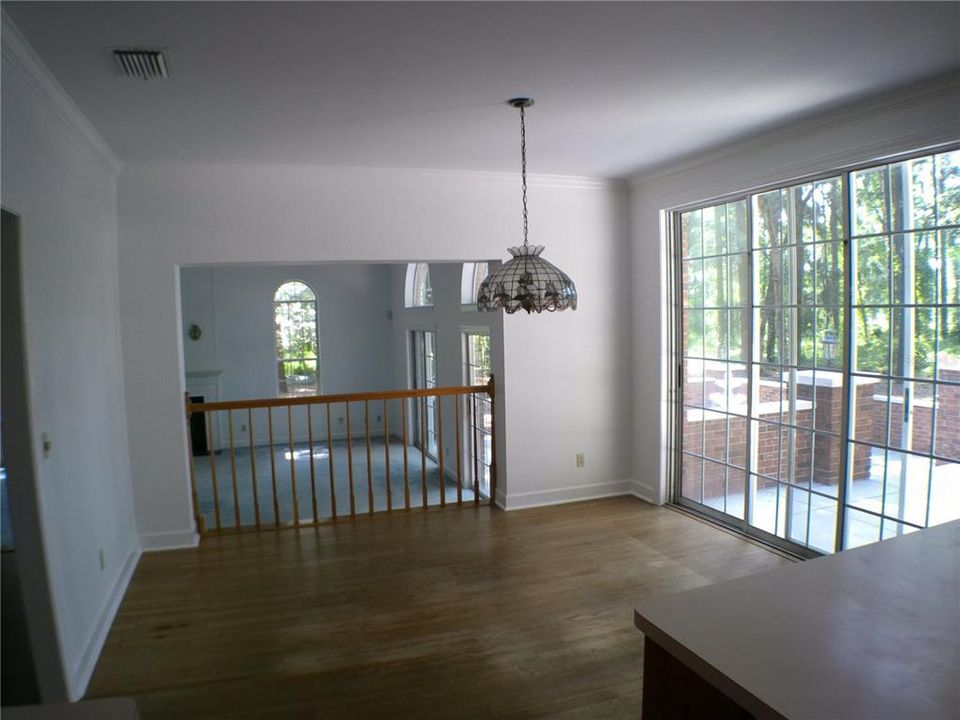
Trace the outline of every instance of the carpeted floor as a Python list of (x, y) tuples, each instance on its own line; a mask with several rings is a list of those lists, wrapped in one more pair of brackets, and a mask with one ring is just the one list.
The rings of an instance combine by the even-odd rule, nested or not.
[[(254, 525), (255, 519), (252, 469), (255, 463), (257, 492), (262, 524), (275, 524), (270, 446), (257, 446), (252, 459), (249, 447), (236, 448), (233, 459), (236, 468), (237, 494), (241, 526)], [(299, 515), (302, 521), (311, 522), (313, 518), (313, 494), (311, 490), (310, 452), (307, 443), (295, 444), (292, 463), (289, 446), (275, 446), (273, 456), (280, 524), (291, 524), (294, 518), (291, 465), (295, 474)], [(211, 460), (210, 456), (194, 458), (199, 507), (208, 528), (216, 527), (212, 476), (215, 465), (221, 526), (228, 529), (236, 526), (231, 455), (228, 451), (221, 451)], [(355, 513), (369, 513), (371, 487), (374, 511), (387, 510), (387, 456), (383, 438), (375, 438), (371, 445), (369, 469), (365, 440), (354, 441), (352, 455)], [(407, 472), (410, 507), (423, 507), (425, 461), (427, 505), (439, 505), (441, 501), (439, 468), (437, 462), (421, 454), (419, 448), (407, 446)], [(333, 442), (333, 472), (337, 515), (350, 515), (350, 455), (346, 439)], [(332, 518), (329, 451), (327, 444), (314, 444), (314, 473), (318, 515), (322, 519)], [(394, 509), (405, 507), (404, 464), (404, 446), (392, 438), (389, 450), (390, 482)], [(456, 501), (457, 493), (455, 459), (453, 467), (445, 467), (445, 494), (448, 503)], [(463, 500), (473, 502), (472, 485), (462, 489)], [(464, 478), (470, 475), (464, 468)]]

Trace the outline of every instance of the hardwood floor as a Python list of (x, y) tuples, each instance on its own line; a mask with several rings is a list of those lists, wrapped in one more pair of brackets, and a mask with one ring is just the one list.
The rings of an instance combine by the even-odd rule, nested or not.
[(197, 549), (146, 554), (141, 559), (92, 680), (88, 697), (131, 695), (137, 697), (143, 718), (509, 718), (640, 717), (643, 637), (632, 625), (632, 609), (640, 597), (688, 589), (781, 566), (788, 560), (678, 512), (628, 498), (612, 499), (507, 513), (483, 507), (404, 513), (319, 528), (205, 539)]

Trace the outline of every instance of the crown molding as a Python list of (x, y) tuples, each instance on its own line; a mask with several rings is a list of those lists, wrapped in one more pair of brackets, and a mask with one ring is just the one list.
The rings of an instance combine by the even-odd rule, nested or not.
[[(730, 143), (661, 169), (635, 175), (628, 179), (629, 188), (635, 189), (649, 182), (662, 180), (738, 155), (761, 150), (769, 147), (857, 124), (896, 110), (921, 105), (937, 99), (960, 95), (960, 72), (952, 72), (938, 77), (879, 95), (869, 99), (811, 116), (737, 142)], [(937, 137), (943, 137), (943, 132), (938, 132)]]
[[(520, 172), (477, 171), (446, 169), (293, 164), (176, 163), (149, 163), (145, 164), (127, 164), (124, 171), (131, 174), (142, 172), (208, 172), (220, 170), (248, 170), (256, 172), (284, 171), (288, 172), (321, 173), (332, 175), (408, 179), (414, 178), (439, 179), (450, 181), (478, 182), (483, 184), (520, 187)], [(539, 174), (528, 174), (528, 187), (582, 190), (625, 190), (628, 184), (622, 179), (597, 177)]]
[[(656, 194), (656, 203), (663, 208), (674, 209), (683, 206), (707, 203), (732, 194), (739, 196), (781, 186), (801, 183), (828, 173), (842, 173), (869, 163), (893, 162), (896, 158), (921, 153), (932, 153), (956, 146), (960, 139), (960, 131), (954, 122), (933, 127), (917, 132), (894, 135), (880, 141), (850, 145), (837, 152), (820, 154), (794, 163), (779, 164), (764, 171), (746, 170), (738, 174), (727, 174), (722, 180), (698, 185), (692, 191), (689, 187), (667, 194)], [(643, 188), (642, 184), (631, 189)]]
[(0, 11), (2, 30), (0, 37), (0, 52), (3, 62), (16, 69), (58, 118), (76, 134), (95, 157), (115, 173), (119, 173), (123, 167), (123, 163), (89, 121), (78, 106), (52, 74), (5, 12)]

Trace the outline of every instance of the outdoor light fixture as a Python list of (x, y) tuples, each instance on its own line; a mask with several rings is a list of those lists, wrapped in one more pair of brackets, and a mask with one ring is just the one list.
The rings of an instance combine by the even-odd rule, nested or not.
[(501, 309), (510, 314), (522, 309), (528, 312), (557, 311), (569, 308), (575, 311), (577, 304), (577, 292), (573, 281), (563, 272), (540, 256), (545, 247), (528, 245), (528, 226), (526, 160), (525, 110), (534, 104), (533, 98), (515, 98), (508, 101), (509, 105), (520, 110), (521, 158), (523, 213), (523, 246), (507, 248), (512, 257), (487, 276), (480, 285), (477, 298), (478, 310), (485, 311)]

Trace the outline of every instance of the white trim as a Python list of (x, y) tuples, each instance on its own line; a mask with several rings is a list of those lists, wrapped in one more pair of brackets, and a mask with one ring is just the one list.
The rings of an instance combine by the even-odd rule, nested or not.
[[(475, 171), (432, 168), (365, 166), (342, 166), (317, 163), (264, 163), (228, 162), (218, 163), (218, 167), (238, 169), (245, 168), (290, 168), (307, 169), (349, 176), (407, 179), (419, 177), (452, 181), (478, 182), (488, 186), (505, 185), (520, 189), (520, 173), (513, 171)], [(608, 191), (628, 187), (624, 178), (528, 173), (528, 187), (535, 188)], [(151, 171), (173, 169), (204, 169), (210, 167), (210, 163), (188, 162), (149, 161), (130, 165), (140, 170)], [(391, 260), (383, 259), (375, 261), (393, 264), (404, 264), (410, 260), (408, 256)], [(457, 262), (463, 258), (440, 259), (435, 257), (434, 262)], [(206, 262), (197, 264), (210, 265)]]
[[(312, 301), (298, 301), (301, 302), (312, 302), (314, 306), (314, 336), (316, 348), (316, 356), (314, 360), (316, 364), (316, 394), (323, 395), (322, 370), (322, 360), (320, 313), (320, 304), (318, 292), (310, 282), (297, 278), (290, 278), (281, 282), (274, 291), (272, 300), (274, 316), (276, 319), (276, 306), (280, 303), (292, 301), (278, 301), (276, 297), (280, 290), (287, 284), (299, 283), (306, 286), (310, 290), (314, 297)], [(277, 397), (298, 397), (299, 393), (281, 393), (279, 376), (276, 380)], [(276, 368), (281, 362), (281, 358), (277, 354), (278, 349), (275, 334), (274, 337), (274, 352), (273, 363)], [(211, 272), (211, 289), (215, 292), (213, 285), (216, 277)], [(274, 333), (276, 333), (276, 320), (274, 320)], [(213, 318), (215, 324), (216, 313), (214, 311)], [(311, 358), (300, 358), (302, 362)], [(184, 374), (189, 377), (189, 371)], [(214, 323), (214, 332), (216, 332), (216, 327)]]
[[(734, 156), (751, 152), (847, 126), (855, 126), (863, 121), (897, 109), (906, 108), (955, 93), (960, 87), (960, 73), (952, 72), (935, 79), (883, 94), (868, 100), (802, 119), (776, 129), (755, 135), (743, 141), (725, 144), (714, 149), (699, 153), (685, 161), (671, 162), (669, 166), (635, 175), (626, 182), (633, 189), (653, 180), (662, 180)], [(771, 182), (778, 182), (781, 177), (799, 177), (806, 173), (798, 171), (805, 167), (818, 168), (844, 165), (840, 158), (852, 156), (860, 160), (864, 159), (863, 151), (869, 148), (886, 149), (921, 148), (929, 144), (920, 140), (924, 136), (930, 136), (930, 142), (945, 142), (942, 136), (956, 137), (956, 123), (903, 137), (886, 139), (882, 142), (847, 148), (842, 152), (827, 156), (822, 156), (786, 167), (778, 166)], [(724, 180), (724, 186), (738, 187), (739, 179)], [(750, 173), (746, 177), (756, 178), (756, 174)]]
[[(652, 504), (659, 505), (666, 500), (671, 479), (673, 439), (671, 431), (678, 432), (670, 418), (675, 405), (673, 366), (682, 359), (671, 336), (675, 329), (671, 307), (673, 302), (672, 253), (672, 233), (670, 225), (671, 212), (660, 209), (659, 214), (658, 256), (660, 283), (660, 305), (658, 314), (660, 350), (659, 357), (659, 395), (660, 419), (658, 431), (657, 486), (651, 494)], [(634, 472), (639, 473), (640, 469), (638, 465)]]
[(631, 490), (630, 494), (644, 501), (654, 505), (662, 504), (656, 501), (656, 492), (651, 488), (638, 482), (640, 481), (633, 480), (631, 483)]
[(715, 204), (732, 195), (738, 196), (755, 194), (767, 188), (784, 187), (801, 183), (806, 179), (819, 176), (829, 172), (845, 174), (850, 166), (875, 163), (884, 164), (890, 157), (905, 154), (934, 154), (940, 148), (948, 147), (956, 143), (960, 136), (955, 124), (927, 129), (913, 133), (906, 133), (877, 142), (860, 145), (851, 144), (841, 151), (815, 156), (796, 163), (777, 163), (768, 171), (745, 170), (739, 174), (728, 174), (721, 180), (698, 187), (696, 198), (691, 201), (689, 191), (685, 189), (659, 198), (661, 205), (669, 208)]
[(140, 534), (139, 538), (142, 551), (146, 552), (190, 548), (197, 546), (199, 542), (199, 535), (192, 529), (187, 530)]
[(415, 304), (416, 282), (417, 269), (422, 265), (426, 266), (426, 274), (427, 286), (430, 287), (432, 294), (432, 282), (430, 278), (430, 261), (416, 261), (406, 263), (406, 269), (404, 287), (404, 310), (411, 310), (434, 309), (434, 303), (419, 305)]
[(70, 701), (76, 701), (82, 698), (85, 693), (115, 617), (137, 565), (141, 554), (140, 549), (132, 549), (127, 558), (108, 597), (98, 620), (79, 660), (71, 672), (69, 679)]
[(499, 502), (499, 496), (497, 504), (507, 511), (569, 503), (615, 496), (629, 495), (633, 493), (633, 481), (629, 479), (622, 480), (538, 491), (511, 494), (504, 497), (505, 502)]
[(32, 48), (6, 13), (2, 11), (2, 36), (0, 36), (0, 50), (3, 60), (18, 70), (38, 96), (43, 100), (60, 120), (77, 134), (94, 156), (115, 173), (119, 173), (123, 167), (123, 163), (89, 121), (78, 106), (56, 79)]

